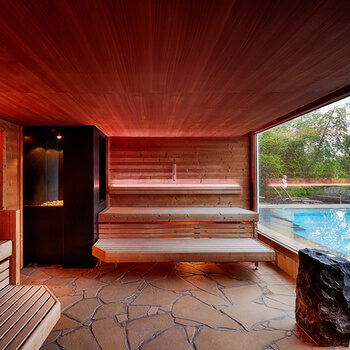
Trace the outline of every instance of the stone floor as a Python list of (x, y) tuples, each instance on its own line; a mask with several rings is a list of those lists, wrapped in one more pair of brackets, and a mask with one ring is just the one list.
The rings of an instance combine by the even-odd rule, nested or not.
[(113, 265), (106, 265), (97, 269), (64, 269), (58, 266), (36, 267), (27, 267), (22, 270), (22, 284), (44, 284), (50, 287), (62, 303), (62, 315), (54, 329), (46, 340), (42, 348), (46, 350), (61, 349), (93, 349), (191, 350), (214, 350), (227, 349), (252, 350), (257, 349), (292, 350), (317, 348), (295, 325), (294, 312), (295, 294), (293, 281), (271, 265), (263, 263), (257, 272), (252, 263), (229, 263), (225, 264), (205, 263), (163, 263), (161, 264), (119, 264), (115, 271)]

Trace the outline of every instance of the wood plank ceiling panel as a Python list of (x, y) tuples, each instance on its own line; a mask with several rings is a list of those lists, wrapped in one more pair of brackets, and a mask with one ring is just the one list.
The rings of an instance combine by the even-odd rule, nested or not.
[(34, 125), (55, 124), (94, 124), (108, 135), (129, 136), (233, 136), (242, 135), (330, 93), (350, 84), (350, 2), (346, 0), (288, 1), (260, 0), (255, 1), (179, 0), (100, 0), (92, 1), (40, 0), (36, 1), (0, 0), (0, 117), (17, 123)]

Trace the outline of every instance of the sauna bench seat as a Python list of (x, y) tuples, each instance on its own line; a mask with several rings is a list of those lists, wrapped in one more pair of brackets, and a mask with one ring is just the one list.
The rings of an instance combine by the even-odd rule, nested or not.
[(109, 207), (99, 213), (98, 218), (99, 223), (106, 222), (110, 223), (115, 222), (186, 222), (190, 221), (195, 222), (216, 222), (249, 221), (258, 221), (258, 213), (253, 211), (248, 210), (237, 207)]
[(10, 244), (10, 249), (6, 255), (2, 255), (0, 265), (0, 349), (5, 350), (12, 350), (16, 349), (27, 350), (38, 350), (43, 343), (60, 317), (60, 303), (57, 299), (46, 286), (33, 286), (9, 285), (9, 260), (7, 259), (12, 253), (12, 242), (8, 241)]
[(100, 213), (98, 219), (98, 240), (92, 248), (92, 254), (100, 260), (108, 263), (131, 262), (137, 262), (224, 261), (228, 262), (241, 261), (273, 261), (275, 257), (274, 251), (257, 241), (256, 223), (258, 219), (258, 213), (237, 207), (110, 207)]
[(138, 262), (175, 262), (188, 261), (193, 262), (202, 261), (231, 262), (248, 261), (246, 262), (273, 261), (275, 258), (275, 252), (253, 238), (163, 238), (120, 238), (118, 239), (99, 239), (92, 248), (93, 256), (107, 263)]
[(125, 184), (123, 185), (113, 185), (108, 187), (108, 193), (113, 195), (114, 194), (118, 195), (125, 194), (129, 195), (132, 194), (142, 194), (140, 195), (149, 194), (165, 194), (167, 195), (186, 194), (240, 194), (242, 190), (241, 186), (233, 184), (156, 184)]

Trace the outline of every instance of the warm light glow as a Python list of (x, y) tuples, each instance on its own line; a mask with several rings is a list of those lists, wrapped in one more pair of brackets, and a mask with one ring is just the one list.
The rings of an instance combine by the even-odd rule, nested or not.
[(132, 187), (137, 188), (151, 187), (149, 188), (156, 187), (163, 187), (167, 188), (178, 187), (188, 187), (192, 188), (194, 187), (203, 188), (215, 188), (213, 187), (222, 188), (238, 188), (241, 186), (237, 183), (183, 183), (179, 182), (175, 183), (133, 183), (129, 181), (128, 182), (124, 182), (120, 180), (112, 180), (111, 183), (110, 187), (116, 187), (120, 188), (123, 187), (128, 188)]
[(62, 135), (58, 135), (55, 137), (59, 140), (63, 139), (62, 138)]
[(317, 179), (313, 179), (309, 178), (311, 179), (288, 179), (287, 178), (286, 183), (281, 182), (283, 181), (279, 179), (271, 179), (267, 181), (267, 186), (271, 187), (276, 186), (296, 187), (319, 186), (350, 186), (350, 179)]

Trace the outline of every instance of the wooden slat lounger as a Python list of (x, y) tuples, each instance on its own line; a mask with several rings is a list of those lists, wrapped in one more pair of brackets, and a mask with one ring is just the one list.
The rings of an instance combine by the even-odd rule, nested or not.
[(151, 262), (210, 261), (232, 262), (237, 261), (272, 261), (276, 258), (274, 251), (259, 242), (256, 238), (256, 227), (257, 213), (237, 208), (111, 208), (104, 211), (99, 215), (99, 238), (92, 249), (92, 255), (107, 263), (130, 262)]
[[(60, 317), (60, 303), (57, 299), (46, 286), (19, 286), (9, 285), (9, 260), (5, 260), (12, 254), (12, 241), (1, 241), (0, 244), (0, 338), (0, 349), (8, 350), (17, 349), (25, 349), (32, 350), (39, 349)], [(1, 249), (2, 244), (7, 245), (4, 249)], [(11, 249), (7, 246), (10, 245)]]

